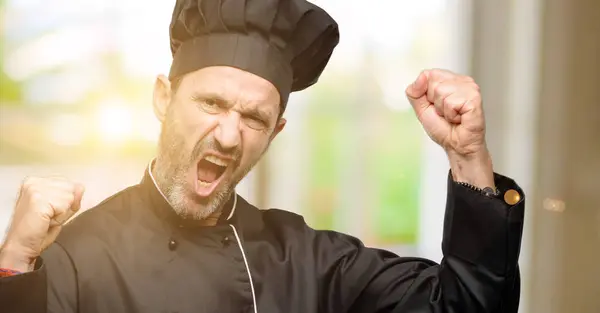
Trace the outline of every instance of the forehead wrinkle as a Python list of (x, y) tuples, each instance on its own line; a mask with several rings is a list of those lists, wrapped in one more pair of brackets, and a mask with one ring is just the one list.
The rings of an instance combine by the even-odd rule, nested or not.
[(192, 94), (199, 94), (208, 96), (212, 97), (216, 97), (226, 102), (232, 107), (235, 103), (235, 99), (231, 97), (223, 87), (222, 85), (209, 85), (201, 83), (197, 84), (194, 84), (192, 88)]
[[(273, 115), (274, 108), (279, 108), (279, 96), (277, 92), (273, 93), (269, 88), (270, 86), (265, 82), (254, 80), (245, 79), (245, 77), (239, 77), (240, 73), (231, 71), (227, 68), (218, 70), (212, 68), (208, 68), (195, 75), (191, 75), (191, 81), (192, 89), (195, 93), (199, 93), (213, 95), (220, 98), (227, 103), (229, 107), (239, 106), (241, 110), (256, 111), (261, 112), (269, 118)], [(241, 74), (251, 74), (245, 72)]]
[[(268, 107), (272, 102), (269, 98), (268, 94), (264, 95), (258, 92), (248, 92), (242, 88), (238, 88), (235, 99), (231, 99), (236, 106), (239, 106), (240, 110), (249, 111), (255, 111), (264, 115), (269, 119), (272, 115), (272, 110)], [(274, 107), (277, 107), (276, 102)]]
[(257, 97), (253, 99), (252, 98), (248, 99), (243, 89), (238, 88), (234, 95), (222, 86), (213, 86), (217, 88), (211, 88), (207, 86), (199, 86), (194, 93), (202, 94), (211, 97), (215, 97), (225, 102), (227, 107), (232, 108), (237, 108), (241, 111), (251, 113), (255, 113), (267, 119), (271, 119), (273, 115), (273, 110), (269, 108), (268, 104), (272, 102), (262, 97)]

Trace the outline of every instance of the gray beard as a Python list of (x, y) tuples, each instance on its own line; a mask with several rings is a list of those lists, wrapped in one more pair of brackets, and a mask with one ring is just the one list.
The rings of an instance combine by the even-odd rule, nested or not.
[[(221, 186), (207, 199), (198, 197), (186, 181), (186, 176), (190, 171), (190, 167), (194, 167), (198, 158), (207, 146), (214, 146), (214, 138), (205, 139), (197, 143), (193, 150), (187, 155), (183, 141), (174, 131), (173, 122), (168, 116), (167, 121), (163, 125), (158, 146), (158, 153), (153, 171), (157, 185), (163, 193), (176, 213), (183, 218), (195, 220), (203, 220), (220, 211), (235, 191), (235, 187), (248, 172), (254, 167), (255, 163), (244, 169), (241, 175), (228, 181), (223, 181)], [(239, 151), (234, 157), (239, 160)]]
[(224, 205), (235, 191), (234, 189), (238, 182), (231, 183), (224, 181), (222, 186), (212, 195), (207, 199), (202, 199), (196, 196), (193, 191), (187, 186), (186, 175), (189, 171), (189, 165), (173, 162), (163, 154), (159, 154), (156, 161), (154, 172), (156, 181), (158, 186), (163, 192), (169, 203), (177, 214), (182, 218), (196, 220), (203, 220), (221, 210)]
[[(173, 112), (169, 110), (162, 127), (158, 145), (158, 153), (153, 171), (156, 182), (159, 187), (176, 213), (183, 218), (197, 220), (203, 220), (221, 210), (233, 194), (237, 185), (250, 171), (268, 150), (269, 142), (259, 157), (251, 164), (242, 170), (241, 175), (235, 176), (229, 181), (223, 181), (221, 186), (207, 199), (199, 198), (187, 184), (186, 176), (190, 171), (190, 167), (194, 167), (200, 155), (207, 147), (216, 148), (216, 144), (213, 137), (208, 137), (196, 143), (194, 149), (188, 153), (181, 136), (175, 132), (177, 122), (174, 118)], [(241, 151), (237, 150), (232, 157), (238, 161), (241, 157)], [(173, 108), (173, 103), (169, 108)]]
[[(245, 168), (241, 175), (232, 181), (224, 181), (220, 189), (215, 190), (215, 194), (207, 200), (195, 196), (191, 190), (186, 190), (185, 174), (189, 172), (189, 168), (182, 166), (175, 168), (174, 164), (167, 161), (165, 165), (156, 167), (155, 172), (157, 183), (175, 212), (182, 218), (196, 220), (203, 220), (221, 210), (225, 204), (235, 192), (235, 188), (240, 181), (250, 172), (262, 157), (267, 150), (266, 148), (257, 161)], [(193, 209), (199, 205), (204, 205), (203, 210)], [(160, 160), (160, 155), (155, 162), (158, 164)]]
[(176, 213), (182, 218), (196, 220), (203, 220), (209, 217), (215, 213), (222, 210), (223, 206), (234, 192), (234, 188), (227, 188), (224, 190), (216, 191), (216, 194), (212, 196), (208, 203), (202, 210), (195, 209), (190, 209), (196, 203), (187, 203), (194, 201), (187, 200), (185, 186), (180, 183), (172, 183), (168, 189), (167, 193), (165, 195)]

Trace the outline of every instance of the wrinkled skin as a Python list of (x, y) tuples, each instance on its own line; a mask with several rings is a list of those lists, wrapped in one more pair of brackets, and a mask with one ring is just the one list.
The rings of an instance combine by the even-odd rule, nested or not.
[[(285, 126), (286, 120), (280, 117), (280, 96), (276, 88), (268, 81), (258, 76), (232, 67), (215, 66), (201, 69), (185, 75), (174, 87), (165, 76), (159, 76), (156, 81), (154, 92), (154, 111), (162, 126), (156, 162), (153, 168), (153, 173), (159, 187), (175, 210), (182, 217), (200, 220), (219, 214), (224, 204), (232, 195), (235, 187), (255, 165), (266, 151), (270, 143)], [(201, 196), (196, 191), (198, 175), (197, 170), (198, 162), (208, 153), (214, 153), (230, 162), (215, 190), (208, 196)]]

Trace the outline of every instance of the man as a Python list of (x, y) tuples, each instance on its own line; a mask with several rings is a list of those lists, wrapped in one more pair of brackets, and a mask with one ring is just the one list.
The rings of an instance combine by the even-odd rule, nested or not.
[(443, 244), (444, 258), (440, 265), (428, 260), (398, 256), (385, 251), (364, 247), (358, 239), (332, 231), (319, 231), (309, 228), (300, 216), (280, 210), (259, 210), (234, 193), (234, 187), (252, 168), (287, 122), (282, 116), (290, 92), (304, 89), (316, 82), (339, 40), (337, 24), (325, 11), (303, 0), (179, 0), (176, 4), (170, 30), (173, 61), (169, 78), (159, 75), (154, 88), (154, 112), (163, 125), (156, 159), (149, 166), (140, 184), (124, 190), (64, 225), (79, 208), (84, 187), (62, 178), (29, 178), (23, 183), (11, 226), (0, 255), (0, 301), (3, 312), (55, 313), (220, 312), (353, 313), (480, 312), (517, 312), (519, 293), (518, 257), (522, 228), (524, 204), (522, 190), (510, 179), (494, 173), (485, 142), (485, 126), (479, 89), (471, 78), (440, 70), (424, 70), (405, 91), (426, 132), (447, 152), (450, 164)]

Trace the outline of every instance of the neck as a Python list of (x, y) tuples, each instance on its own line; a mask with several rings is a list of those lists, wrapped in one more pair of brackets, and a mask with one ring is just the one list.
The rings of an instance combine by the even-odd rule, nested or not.
[(199, 220), (198, 223), (201, 226), (215, 226), (217, 223), (222, 212), (222, 209), (221, 209), (216, 212), (215, 212), (208, 217), (202, 220)]

